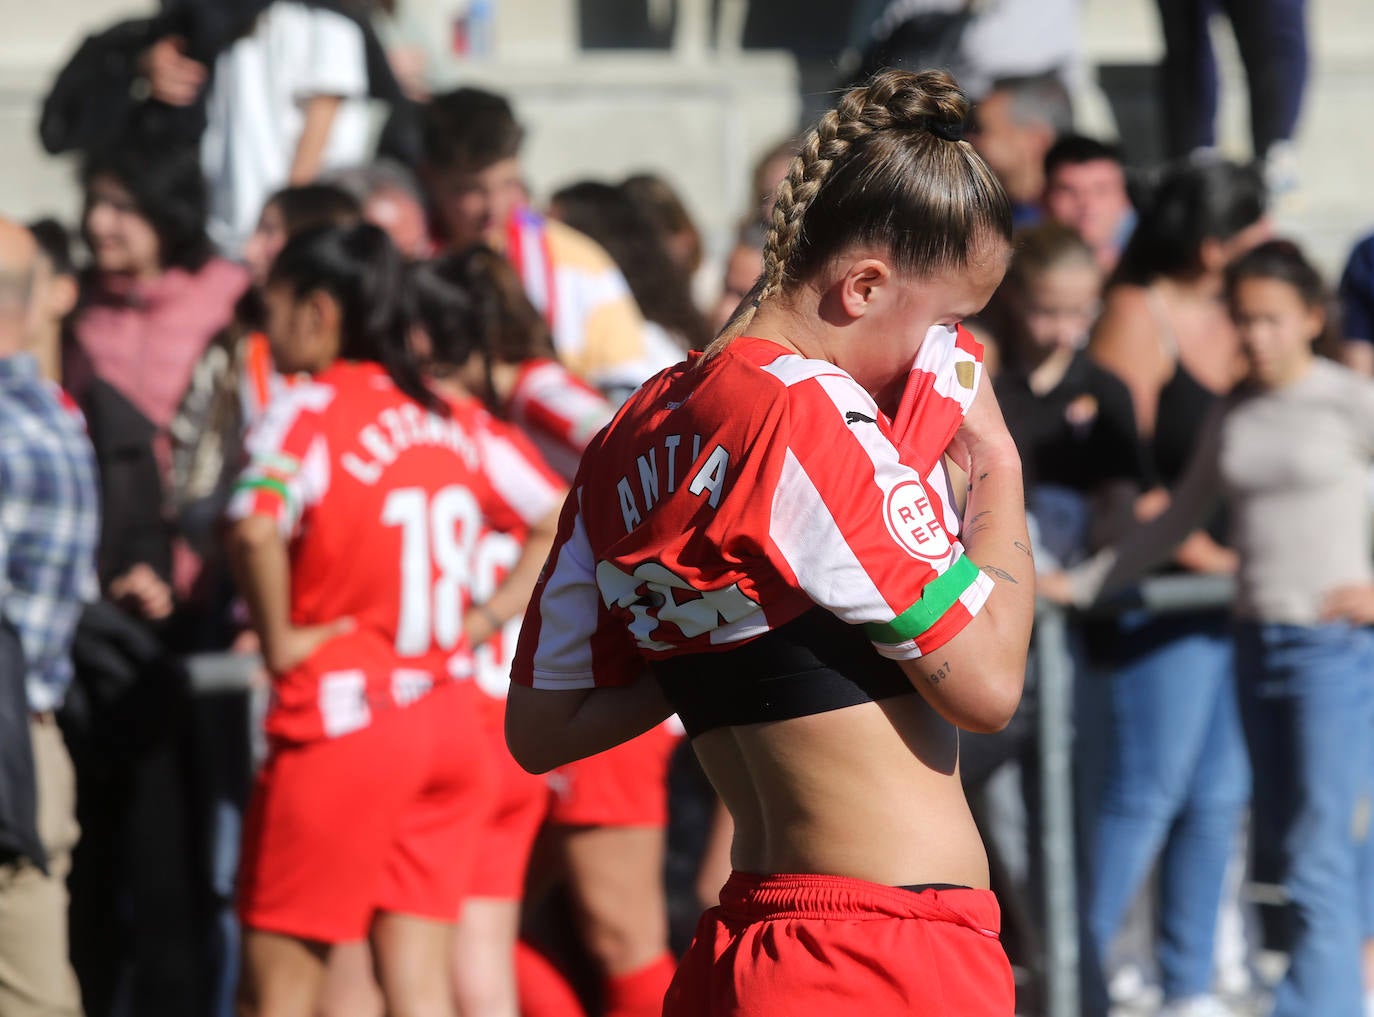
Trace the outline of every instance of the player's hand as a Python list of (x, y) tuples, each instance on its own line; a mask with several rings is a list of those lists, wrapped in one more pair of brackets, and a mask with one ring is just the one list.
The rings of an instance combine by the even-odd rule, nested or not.
[(306, 661), (323, 645), (333, 639), (353, 631), (356, 623), (350, 618), (342, 618), (331, 622), (312, 626), (288, 626), (272, 641), (272, 645), (264, 645), (264, 661), (269, 671), (276, 676), (287, 673)]
[(972, 476), (974, 463), (1002, 455), (1017, 456), (1016, 449), (989, 380), (985, 375), (962, 423), (946, 452), (960, 469)]
[(1344, 621), (1363, 626), (1374, 625), (1374, 585), (1363, 584), (1341, 587), (1330, 591), (1324, 599), (1321, 614), (1322, 620), (1330, 622)]
[(177, 36), (169, 36), (156, 42), (143, 53), (140, 59), (140, 69), (148, 83), (150, 97), (172, 106), (188, 106), (196, 100), (205, 84), (208, 76), (207, 68), (199, 62), (185, 55), (185, 40)]
[(475, 648), (485, 643), (499, 632), (501, 627), (496, 624), (489, 610), (485, 610), (480, 606), (474, 606), (465, 613), (463, 625), (469, 646)]
[(173, 599), (170, 587), (148, 564), (139, 563), (111, 582), (108, 593), (113, 600), (142, 617), (151, 621), (161, 621), (171, 614), (173, 607)]

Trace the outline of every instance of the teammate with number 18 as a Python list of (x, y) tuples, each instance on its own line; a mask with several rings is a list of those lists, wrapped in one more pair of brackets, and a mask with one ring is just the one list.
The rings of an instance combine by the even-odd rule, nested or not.
[[(980, 347), (957, 323), (982, 308), (1002, 278), (1010, 251), (1011, 217), (1007, 195), (961, 134), (969, 105), (947, 74), (888, 71), (846, 94), (810, 133), (778, 190), (757, 298), (703, 354), (644, 383), (587, 450), (563, 511), (557, 541), (523, 625), (507, 708), (507, 742), (526, 768), (544, 770), (634, 736), (677, 710), (706, 773), (734, 819), (733, 869), (718, 906), (705, 913), (666, 997), (664, 1017), (722, 1017), (749, 1014), (1011, 1017), (1014, 994), (983, 848), (959, 783), (957, 729), (996, 730), (1007, 723), (1020, 697), (1034, 601), (1019, 459), (989, 386), (981, 384)], [(960, 521), (950, 491), (945, 456), (970, 473), (972, 487)]]
[(250, 459), (231, 504), (230, 557), (274, 683), (266, 727), (272, 750), (260, 774), (246, 821), (239, 907), (245, 929), (242, 1013), (313, 1017), (330, 946), (370, 936), (388, 1013), (453, 1014), (448, 972), (453, 926), (472, 864), (475, 837), (494, 800), (490, 754), (484, 749), (470, 647), (491, 628), (470, 593), (478, 537), (486, 525), (527, 525), (491, 484), (482, 430), (486, 413), (475, 400), (444, 400), (426, 385), (409, 349), (400, 257), (380, 229), (366, 225), (309, 232), (292, 239), (274, 261), (265, 292), (269, 337), (277, 370), (311, 375), (274, 403), (248, 440)]

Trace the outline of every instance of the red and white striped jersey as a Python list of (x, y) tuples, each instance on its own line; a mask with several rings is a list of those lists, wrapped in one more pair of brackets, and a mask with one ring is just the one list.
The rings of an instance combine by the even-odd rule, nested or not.
[[(566, 484), (545, 462), (534, 445), (516, 428), (487, 414), (478, 436), (483, 446), (482, 463), (501, 498), (519, 513), (520, 525), (503, 529), (484, 527), (476, 549), (471, 592), (476, 603), (485, 603), (495, 594), (519, 559), (531, 527), (557, 509), (566, 491)], [(509, 677), (522, 620), (518, 615), (473, 651), (477, 686), (492, 699), (504, 700), (508, 691)]]
[(782, 625), (818, 604), (850, 624), (863, 625), (879, 653), (894, 659), (911, 659), (936, 649), (963, 629), (991, 593), (992, 583), (964, 554), (942, 458), (978, 383), (978, 345), (967, 333), (941, 327), (931, 331), (913, 368), (896, 427), (845, 371), (759, 339), (739, 339), (707, 365), (698, 357), (646, 381), (587, 450), (562, 513), (558, 538), (524, 621), (512, 681), (550, 689), (626, 684), (638, 678), (645, 659), (726, 649)]
[(560, 362), (549, 359), (534, 359), (522, 364), (507, 403), (507, 413), (510, 420), (528, 436), (549, 466), (566, 480), (571, 481), (583, 452), (596, 433), (610, 421), (614, 412), (610, 403), (598, 392), (572, 374)]
[(266, 728), (273, 737), (296, 742), (341, 735), (368, 725), (375, 710), (405, 705), (426, 693), (437, 680), (471, 677), (472, 659), (462, 626), (470, 603), (478, 539), (484, 528), (512, 530), (524, 525), (518, 473), (508, 463), (499, 471), (486, 461), (494, 446), (485, 432), (490, 416), (473, 400), (455, 403), (448, 419), (424, 409), (397, 389), (381, 367), (342, 361), (280, 395), (248, 438), (249, 459), (228, 510), (232, 519), (261, 515), (275, 519), (290, 551), (290, 622), (301, 627), (351, 617), (355, 629), (321, 646), (309, 660), (275, 680)]

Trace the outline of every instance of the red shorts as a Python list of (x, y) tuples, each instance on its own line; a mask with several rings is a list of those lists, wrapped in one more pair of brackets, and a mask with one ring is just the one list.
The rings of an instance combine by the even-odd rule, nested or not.
[(846, 878), (817, 875), (750, 876), (734, 873), (721, 892), (721, 905), (705, 912), (667, 994), (662, 1017), (735, 1017), (739, 1015), (776, 1014), (804, 1017), (1012, 1017), (1015, 1004), (1012, 971), (999, 940), (1000, 908), (991, 891), (963, 889), (915, 892)]
[(504, 737), (504, 704), (497, 700), (494, 710), (486, 703), (486, 733), (496, 776), (496, 802), (487, 824), (479, 834), (474, 864), (466, 896), (503, 900), (518, 900), (523, 897), (526, 872), (534, 843), (550, 806), (550, 791), (545, 777), (528, 773), (511, 756)]
[(603, 752), (556, 769), (547, 777), (554, 794), (550, 822), (572, 826), (664, 827), (667, 823), (668, 805), (667, 775), (671, 756), (681, 737), (677, 730), (665, 723), (627, 742)]
[(245, 822), (244, 847), (239, 877), (239, 913), (244, 926), (329, 943), (363, 938), (377, 909), (445, 921), (455, 920), (470, 877), (476, 833), (492, 809), (493, 775), (475, 699), (478, 694), (470, 684), (445, 684), (410, 706), (377, 713), (371, 725), (343, 736), (276, 748), (259, 774)]

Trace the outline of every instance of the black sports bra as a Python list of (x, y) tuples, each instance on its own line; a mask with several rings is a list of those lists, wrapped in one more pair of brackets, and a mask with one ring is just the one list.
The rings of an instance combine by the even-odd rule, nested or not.
[(690, 738), (720, 727), (798, 718), (916, 692), (898, 664), (878, 655), (860, 628), (846, 624), (822, 608), (813, 608), (794, 620), (751, 641), (720, 652), (683, 655), (653, 662), (652, 668), (668, 700), (672, 703)]

